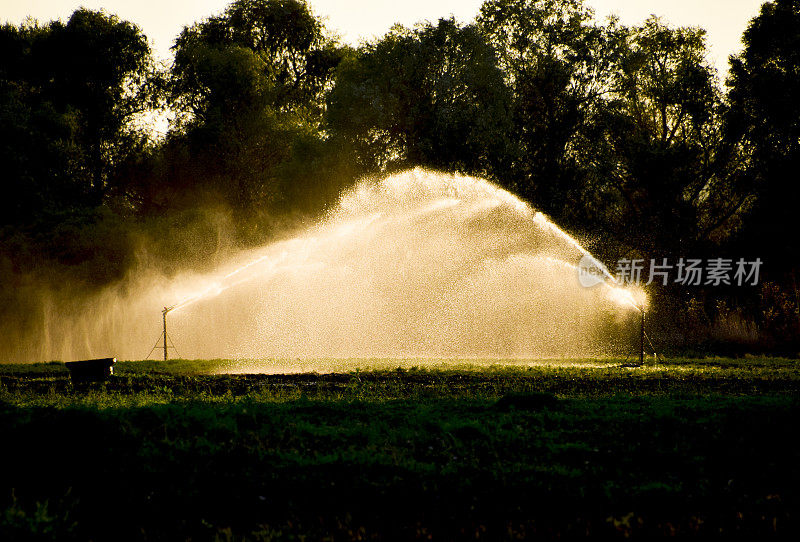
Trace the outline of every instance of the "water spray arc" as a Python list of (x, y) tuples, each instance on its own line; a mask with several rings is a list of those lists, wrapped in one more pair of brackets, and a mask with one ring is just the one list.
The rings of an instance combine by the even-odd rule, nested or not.
[[(255, 360), (306, 358), (345, 359), (394, 357), (506, 359), (560, 358), (621, 353), (630, 343), (630, 324), (642, 326), (646, 295), (641, 289), (620, 284), (605, 267), (573, 238), (542, 214), (509, 193), (482, 179), (416, 169), (358, 183), (316, 224), (305, 225), (283, 239), (233, 255), (216, 272), (180, 274), (164, 287), (162, 281), (138, 301), (140, 335), (152, 332), (153, 305), (164, 299), (160, 335), (152, 352), (161, 348), (165, 359), (176, 356), (167, 325), (167, 315), (181, 310), (181, 341), (190, 357), (232, 357)], [(576, 280), (583, 265), (597, 270), (595, 288)]]

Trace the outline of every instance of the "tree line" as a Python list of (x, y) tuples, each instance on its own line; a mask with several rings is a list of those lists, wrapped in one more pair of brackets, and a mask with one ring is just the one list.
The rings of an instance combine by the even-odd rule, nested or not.
[[(486, 177), (521, 197), (585, 240), (593, 252), (610, 261), (621, 257), (670, 258), (704, 255), (762, 258), (766, 283), (760, 288), (706, 291), (666, 288), (656, 293), (708, 331), (731, 310), (753, 319), (770, 347), (796, 349), (800, 306), (795, 276), (798, 257), (794, 223), (800, 165), (800, 0), (775, 0), (764, 4), (743, 35), (743, 51), (730, 59), (729, 75), (723, 83), (708, 61), (704, 29), (673, 26), (654, 16), (638, 26), (627, 26), (612, 18), (599, 22), (582, 0), (487, 0), (471, 25), (447, 18), (410, 27), (396, 26), (380, 38), (354, 48), (338, 43), (302, 0), (236, 0), (223, 12), (183, 29), (174, 42), (171, 66), (156, 63), (146, 37), (136, 25), (104, 12), (79, 9), (66, 21), (0, 26), (0, 244), (0, 264), (6, 308), (16, 299), (13, 287), (31, 275), (82, 284), (90, 289), (121, 278), (136, 258), (144, 238), (166, 268), (192, 256), (201, 261), (208, 250), (206, 208), (220, 209), (240, 245), (263, 242), (285, 221), (318, 214), (358, 178), (418, 165)], [(173, 118), (165, 138), (151, 138), (145, 120), (155, 111), (169, 111)]]

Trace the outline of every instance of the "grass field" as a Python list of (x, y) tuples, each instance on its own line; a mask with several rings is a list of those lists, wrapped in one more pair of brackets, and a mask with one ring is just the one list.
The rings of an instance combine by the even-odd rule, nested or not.
[(507, 365), (488, 363), (399, 361), (341, 362), (342, 367), (368, 368), (324, 374), (236, 374), (254, 365), (222, 361), (118, 362), (113, 380), (75, 389), (62, 364), (0, 365), (0, 466), (0, 540), (422, 540), (559, 538), (592, 535), (642, 538), (685, 536), (757, 539), (768, 537), (795, 539), (800, 532), (800, 450), (795, 444), (800, 416), (800, 363), (795, 360), (748, 358), (740, 359), (673, 360), (640, 368), (622, 368), (618, 359)]

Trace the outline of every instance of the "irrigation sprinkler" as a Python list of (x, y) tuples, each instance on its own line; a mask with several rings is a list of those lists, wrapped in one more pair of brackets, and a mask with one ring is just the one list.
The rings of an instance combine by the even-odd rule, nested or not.
[(174, 307), (164, 307), (162, 312), (163, 320), (163, 351), (164, 361), (168, 361), (168, 347), (167, 340), (168, 342), (167, 327), (167, 322), (166, 315)]
[(645, 339), (652, 350), (654, 359), (658, 363), (658, 355), (652, 342), (645, 329), (646, 313), (643, 303), (640, 305), (635, 305), (640, 313), (640, 330), (639, 336), (640, 340), (639, 357), (638, 367), (644, 365), (645, 347)]
[[(639, 363), (643, 366), (644, 360), (644, 342), (645, 330), (644, 332), (645, 324), (645, 311), (643, 307), (639, 307), (641, 317), (640, 322), (640, 350), (639, 355), (640, 359)], [(165, 347), (165, 356), (166, 354), (166, 345)]]
[(645, 339), (647, 339), (649, 345), (653, 348), (654, 356), (657, 361), (657, 355), (653, 346), (652, 342), (646, 333), (645, 328), (646, 312), (643, 304), (631, 304), (640, 312), (639, 340), (639, 363), (630, 363), (626, 362), (622, 364), (623, 367), (634, 368), (644, 366), (645, 348)]
[[(163, 338), (163, 357), (164, 361), (168, 361), (168, 344), (167, 321), (166, 317), (169, 312), (174, 309), (178, 305), (174, 305), (163, 308), (162, 313), (163, 330), (152, 349), (151, 350), (146, 359), (149, 359), (150, 356), (157, 347)], [(171, 345), (172, 349), (175, 350), (174, 344)]]

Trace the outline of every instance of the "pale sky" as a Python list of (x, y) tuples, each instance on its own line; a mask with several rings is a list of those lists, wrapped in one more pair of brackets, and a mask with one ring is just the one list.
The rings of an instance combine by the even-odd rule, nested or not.
[[(104, 8), (109, 12), (138, 24), (150, 39), (158, 56), (163, 59), (169, 59), (169, 48), (182, 27), (221, 11), (229, 4), (229, 0), (0, 0), (0, 21), (18, 23), (30, 16), (42, 21), (60, 18), (66, 19), (79, 5), (94, 9)], [(623, 23), (632, 24), (640, 23), (652, 13), (662, 16), (673, 25), (701, 26), (707, 30), (710, 49), (710, 59), (723, 75), (727, 70), (727, 56), (740, 50), (740, 38), (749, 20), (758, 13), (762, 0), (587, 0), (601, 20), (611, 13), (619, 15)], [(483, 0), (310, 0), (316, 14), (325, 17), (327, 27), (337, 33), (346, 42), (356, 45), (360, 40), (383, 35), (395, 21), (410, 26), (421, 20), (434, 20), (451, 15), (464, 22), (472, 21)]]

